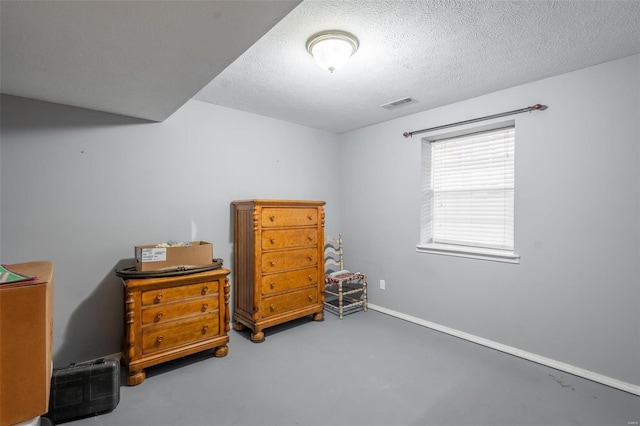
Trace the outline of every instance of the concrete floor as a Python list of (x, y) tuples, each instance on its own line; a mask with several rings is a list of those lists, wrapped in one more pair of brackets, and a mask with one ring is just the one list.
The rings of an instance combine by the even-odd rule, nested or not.
[(255, 344), (250, 341), (248, 332), (230, 331), (229, 355), (224, 358), (214, 358), (209, 351), (146, 369), (147, 381), (135, 387), (121, 386), (120, 404), (112, 412), (66, 423), (71, 426), (98, 425), (112, 426), (161, 425), (173, 426), (228, 425), (248, 426), (257, 425), (285, 426), (290, 425), (449, 425), (562, 426), (566, 425), (627, 426), (637, 425), (640, 420), (640, 397), (431, 330), (384, 314), (369, 310), (348, 315), (342, 321), (330, 313), (325, 313), (326, 321), (317, 323), (305, 318), (265, 330), (266, 342)]

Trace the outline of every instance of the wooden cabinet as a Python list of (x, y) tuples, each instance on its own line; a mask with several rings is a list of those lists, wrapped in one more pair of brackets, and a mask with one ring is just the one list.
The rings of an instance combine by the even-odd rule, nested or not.
[(127, 385), (136, 385), (142, 383), (146, 376), (144, 368), (201, 351), (215, 348), (215, 357), (227, 356), (229, 339), (227, 333), (230, 329), (229, 300), (230, 287), (228, 279), (229, 269), (219, 269), (199, 273), (160, 278), (124, 279), (125, 295), (125, 329), (123, 347), (123, 359), (129, 370)]
[(54, 267), (50, 261), (36, 261), (9, 265), (10, 269), (17, 273), (37, 278), (31, 281), (0, 284), (0, 426), (21, 424), (35, 424), (32, 420), (48, 411), (49, 405), (52, 365), (53, 311), (53, 295)]
[(324, 201), (268, 200), (233, 201), (234, 219), (234, 326), (237, 331), (248, 327), (252, 330), (251, 341), (258, 342), (264, 340), (263, 329), (311, 314), (316, 321), (323, 321), (324, 281)]

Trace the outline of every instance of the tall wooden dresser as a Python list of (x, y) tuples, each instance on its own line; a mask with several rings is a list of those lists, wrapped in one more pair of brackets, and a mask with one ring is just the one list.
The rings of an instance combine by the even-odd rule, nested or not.
[(227, 333), (230, 329), (229, 300), (230, 287), (227, 276), (231, 272), (226, 268), (197, 273), (158, 278), (143, 278), (123, 279), (125, 290), (125, 329), (123, 347), (123, 360), (129, 370), (127, 385), (136, 385), (142, 383), (146, 376), (144, 368), (198, 352), (215, 348), (214, 355), (219, 358), (227, 355), (229, 338)]
[(323, 321), (324, 281), (324, 201), (276, 200), (244, 200), (233, 202), (234, 218), (234, 308), (233, 317), (235, 330), (241, 330), (248, 326), (252, 331), (251, 340), (257, 343), (264, 340), (263, 329), (311, 314), (315, 321)]

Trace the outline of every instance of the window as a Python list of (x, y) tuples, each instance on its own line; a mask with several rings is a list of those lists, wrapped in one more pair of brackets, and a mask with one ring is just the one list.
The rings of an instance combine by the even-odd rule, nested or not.
[(436, 140), (422, 140), (422, 219), (421, 240), (418, 251), (518, 263), (519, 256), (514, 253), (514, 175), (515, 127), (507, 127)]

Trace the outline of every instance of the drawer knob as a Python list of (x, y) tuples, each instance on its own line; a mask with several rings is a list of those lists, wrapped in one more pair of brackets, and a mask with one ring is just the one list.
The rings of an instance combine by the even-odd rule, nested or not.
[(308, 239), (309, 241), (313, 241), (313, 235), (308, 235)]
[(206, 286), (204, 287), (203, 288), (201, 293), (203, 294), (203, 295), (207, 293), (209, 290), (207, 286)]
[(163, 336), (158, 336), (156, 340), (156, 341), (158, 344), (162, 342), (164, 340)]
[(157, 314), (156, 317), (156, 321), (158, 321), (162, 319), (163, 315), (163, 313), (161, 312)]
[(313, 218), (313, 216), (309, 214), (310, 215), (307, 215), (308, 220), (312, 220)]
[(207, 332), (209, 327), (208, 325), (204, 325), (202, 328), (202, 332), (203, 334)]
[(310, 301), (314, 300), (313, 299), (313, 296), (312, 295), (308, 295), (309, 302)]
[(275, 305), (271, 304), (273, 305), (270, 305), (270, 310), (272, 313), (275, 309)]
[(271, 215), (273, 216), (269, 216), (271, 217), (269, 218), (271, 222), (274, 222), (276, 218), (275, 215)]
[(270, 264), (272, 267), (276, 265), (274, 264), (277, 263), (273, 260), (269, 262), (271, 263)]
[(313, 281), (313, 277), (310, 275), (308, 275), (308, 279), (309, 281)]
[(313, 261), (313, 256), (311, 255), (308, 256), (309, 261)]
[(273, 289), (275, 288), (275, 283), (273, 282), (271, 283), (270, 284), (270, 288)]
[(158, 294), (155, 299), (156, 299), (156, 302), (158, 302), (162, 300), (163, 296), (163, 294)]
[(270, 241), (270, 242), (272, 245), (275, 244), (276, 239), (275, 238), (271, 238)]
[(202, 312), (205, 312), (207, 310), (208, 306), (207, 302), (206, 304), (205, 302), (202, 306)]

